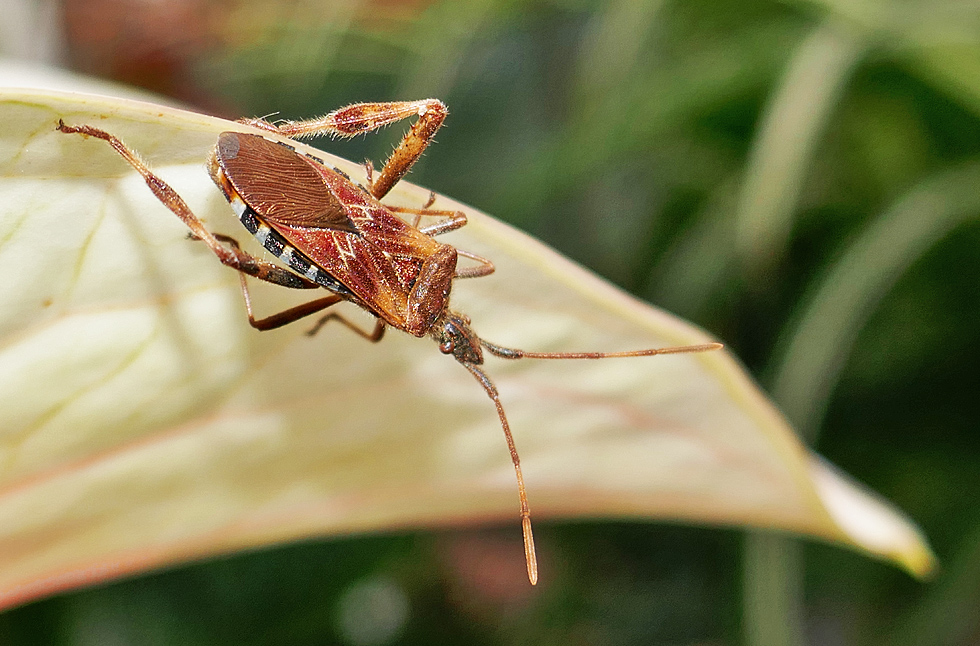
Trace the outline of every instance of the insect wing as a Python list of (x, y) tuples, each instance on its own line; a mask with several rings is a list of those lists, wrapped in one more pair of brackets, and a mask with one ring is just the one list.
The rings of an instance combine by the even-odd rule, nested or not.
[(218, 161), (235, 190), (263, 219), (284, 225), (352, 232), (357, 231), (343, 206), (325, 186), (320, 174), (309, 160), (284, 144), (273, 142), (259, 136), (232, 132), (220, 134), (217, 146)]

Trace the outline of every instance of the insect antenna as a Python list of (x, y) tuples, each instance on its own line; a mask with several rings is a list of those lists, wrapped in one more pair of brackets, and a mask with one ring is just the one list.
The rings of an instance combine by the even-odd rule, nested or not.
[(463, 366), (472, 373), (495, 404), (515, 470), (518, 486), (525, 553), (528, 577), (531, 584), (536, 585), (538, 578), (538, 569), (534, 542), (531, 524), (529, 507), (518, 454), (504, 409), (495, 386), (486, 373), (472, 363), (460, 361)]
[[(460, 359), (459, 362), (476, 378), (495, 405), (503, 432), (510, 452), (517, 479), (520, 502), (523, 534), (528, 577), (532, 585), (536, 584), (538, 577), (537, 561), (530, 518), (530, 512), (519, 457), (506, 415), (497, 390), (490, 377), (474, 363)], [(720, 349), (724, 345), (715, 342), (695, 345), (666, 347), (620, 352), (532, 352), (501, 346), (479, 339), (479, 344), (490, 353), (500, 358), (509, 359), (533, 358), (538, 359), (597, 359), (638, 357), (665, 354), (696, 353)]]
[(504, 347), (487, 342), (481, 339), (480, 343), (482, 347), (495, 356), (506, 359), (520, 359), (524, 358), (545, 359), (591, 359), (624, 358), (660, 355), (665, 354), (696, 353), (722, 349), (723, 344), (715, 342), (695, 345), (666, 347), (631, 351), (613, 352), (531, 352), (519, 349)]

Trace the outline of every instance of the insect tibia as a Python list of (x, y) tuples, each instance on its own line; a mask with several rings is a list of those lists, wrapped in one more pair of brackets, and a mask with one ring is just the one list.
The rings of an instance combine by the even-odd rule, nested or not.
[(519, 349), (503, 347), (480, 339), (480, 345), (489, 352), (495, 356), (506, 359), (520, 359), (524, 358), (545, 359), (595, 359), (639, 357), (666, 354), (696, 353), (722, 349), (724, 344), (715, 342), (685, 346), (675, 346), (631, 351), (613, 352), (531, 352)]
[(330, 113), (324, 120), (329, 120), (339, 135), (351, 136), (392, 124), (413, 115), (418, 115), (423, 124), (421, 129), (430, 130), (429, 122), (435, 121), (436, 123), (432, 133), (425, 132), (429, 138), (445, 117), (448, 111), (442, 102), (434, 99), (422, 100), (424, 101), (381, 103), (364, 103), (350, 105)]

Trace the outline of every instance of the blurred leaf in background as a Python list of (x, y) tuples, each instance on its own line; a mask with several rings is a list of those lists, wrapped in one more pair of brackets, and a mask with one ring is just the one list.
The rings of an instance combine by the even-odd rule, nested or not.
[[(224, 116), (277, 114), (285, 118), (307, 117), (350, 102), (438, 96), (450, 105), (451, 119), (411, 179), (517, 225), (640, 296), (709, 328), (744, 360), (817, 450), (906, 510), (922, 525), (945, 563), (940, 577), (926, 586), (889, 567), (840, 550), (767, 536), (742, 539), (736, 533), (645, 525), (587, 524), (550, 528), (552, 543), (569, 565), (560, 591), (522, 612), (522, 591), (444, 589), (417, 561), (420, 553), (474, 553), (490, 559), (496, 544), (492, 532), (405, 536), (292, 547), (168, 573), (23, 608), (2, 618), (0, 638), (16, 643), (102, 643), (108, 633), (124, 644), (151, 633), (162, 643), (222, 643), (220, 622), (254, 624), (253, 643), (308, 643), (317, 625), (334, 624), (345, 594), (389, 594), (379, 572), (412, 569), (422, 616), (395, 640), (440, 642), (731, 643), (973, 644), (980, 640), (980, 398), (976, 397), (980, 336), (980, 226), (980, 5), (949, 0), (857, 1), (511, 2), (181, 2), (156, 4), (65, 0), (58, 11), (30, 10), (23, 29), (64, 35), (58, 46), (33, 52), (3, 43), (4, 52), (59, 59), (70, 68), (144, 85)], [(382, 137), (320, 145), (349, 159), (382, 159), (399, 134), (392, 128)], [(251, 598), (237, 582), (249, 577), (268, 582), (268, 595)], [(203, 595), (226, 602), (219, 622), (194, 599)], [(289, 597), (323, 600), (299, 614)]]

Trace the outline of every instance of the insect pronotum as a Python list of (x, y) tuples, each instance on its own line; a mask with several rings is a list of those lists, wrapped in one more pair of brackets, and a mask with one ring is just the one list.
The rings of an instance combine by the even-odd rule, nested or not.
[[(709, 351), (722, 347), (719, 343), (618, 352), (575, 352), (543, 353), (503, 347), (481, 339), (470, 327), (470, 318), (449, 308), (449, 296), (454, 279), (487, 276), (495, 270), (491, 261), (436, 241), (435, 236), (465, 226), (467, 219), (463, 212), (431, 209), (435, 194), (420, 208), (389, 206), (380, 202), (426, 149), (447, 115), (447, 108), (439, 100), (422, 101), (354, 104), (309, 121), (272, 123), (251, 118), (240, 121), (278, 137), (230, 131), (221, 133), (207, 161), (208, 171), (247, 230), (289, 269), (243, 252), (234, 238), (210, 232), (176, 193), (114, 135), (91, 126), (58, 124), (60, 132), (81, 134), (104, 140), (143, 177), (154, 195), (191, 229), (193, 236), (206, 244), (223, 264), (238, 270), (249, 323), (258, 330), (271, 330), (324, 310), (341, 301), (353, 302), (376, 317), (374, 329), (367, 332), (334, 312), (320, 317), (311, 334), (329, 320), (337, 320), (372, 342), (380, 341), (388, 325), (418, 337), (431, 336), (444, 354), (450, 354), (477, 379), (495, 406), (516, 473), (528, 576), (532, 584), (537, 582), (538, 572), (528, 504), (519, 457), (497, 389), (483, 368), (484, 352), (506, 359), (598, 359)], [(299, 152), (282, 139), (326, 134), (348, 138), (414, 116), (418, 118), (377, 175), (370, 161), (366, 163), (367, 178), (363, 186), (321, 159)], [(300, 289), (325, 288), (331, 294), (262, 319), (255, 319), (245, 275), (286, 287)], [(456, 267), (459, 255), (476, 263), (464, 268)], [(422, 217), (437, 217), (433, 223), (421, 226)]]

